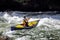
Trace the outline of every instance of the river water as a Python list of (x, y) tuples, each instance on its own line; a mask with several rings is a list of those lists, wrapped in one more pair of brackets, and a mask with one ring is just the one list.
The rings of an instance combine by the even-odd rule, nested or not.
[[(8, 36), (13, 39), (10, 40), (60, 40), (60, 13), (59, 15), (60, 12), (55, 11), (51, 12), (52, 11), (48, 12), (23, 12), (15, 11), (12, 11), (8, 12), (0, 12), (0, 34), (2, 31), (2, 35)], [(30, 29), (26, 30), (28, 29), (19, 30), (11, 31), (11, 26), (22, 23), (23, 17), (24, 16), (25, 16), (26, 14), (26, 16), (32, 18), (28, 21), (40, 20), (35, 28)]]

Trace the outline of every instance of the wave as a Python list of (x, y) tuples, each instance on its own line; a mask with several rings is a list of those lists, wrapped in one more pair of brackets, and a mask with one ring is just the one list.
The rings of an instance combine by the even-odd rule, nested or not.
[[(41, 40), (45, 39), (43, 40), (47, 40), (46, 35), (50, 35), (51, 33), (55, 34), (55, 31), (57, 35), (58, 34), (59, 35), (57, 31), (55, 30), (60, 30), (60, 14), (53, 15), (49, 15), (45, 14), (42, 15), (38, 14), (40, 15), (35, 15), (29, 16), (27, 16), (32, 18), (28, 21), (40, 20), (38, 24), (35, 28), (27, 30), (21, 30), (17, 31), (19, 30), (15, 31), (11, 31), (10, 28), (12, 25), (16, 25), (17, 24), (22, 23), (23, 17), (24, 15), (28, 15), (26, 14), (22, 13), (24, 14), (19, 14), (16, 12), (14, 12), (10, 14), (8, 12), (4, 12), (3, 16), (1, 12), (2, 17), (1, 15), (0, 18), (0, 24), (1, 22), (0, 27), (0, 32), (3, 31), (3, 35), (6, 35), (10, 37), (14, 37), (16, 39), (14, 40), (19, 40), (17, 39), (21, 40), (25, 40), (25, 39), (28, 40), (33, 40), (31, 39), (37, 40)], [(4, 24), (5, 27), (3, 27)], [(32, 13), (28, 14), (29, 15)], [(16, 34), (16, 35), (12, 35), (15, 34)], [(16, 15), (16, 13), (17, 13), (17, 14)], [(19, 35), (17, 35), (17, 34), (18, 34)], [(24, 38), (24, 39), (23, 39), (23, 38)], [(42, 38), (43, 38), (43, 39), (42, 39)]]

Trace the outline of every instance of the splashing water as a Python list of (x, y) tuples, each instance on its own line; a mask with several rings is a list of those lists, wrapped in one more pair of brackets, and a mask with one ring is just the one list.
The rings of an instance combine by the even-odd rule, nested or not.
[[(23, 30), (16, 30), (16, 31), (11, 31), (10, 28), (13, 25), (19, 24), (22, 23), (23, 18), (15, 15), (14, 16), (12, 16), (6, 12), (5, 13), (3, 16), (1, 16), (2, 18), (0, 18), (1, 20), (0, 21), (2, 21), (2, 19), (5, 19), (3, 20), (4, 22), (0, 22), (0, 32), (3, 31), (3, 35), (6, 35), (10, 37), (14, 37), (14, 40), (50, 40), (53, 39), (53, 40), (57, 40), (57, 39), (60, 40), (59, 36), (60, 37), (60, 34), (59, 33), (60, 33), (59, 29), (60, 30), (60, 19), (59, 18), (60, 18), (60, 15), (57, 14), (57, 15), (46, 15), (44, 14), (39, 16), (39, 15), (37, 15), (38, 16), (38, 18), (34, 18), (34, 17), (37, 17), (33, 15), (34, 17), (31, 18), (29, 21), (40, 20), (38, 24), (35, 28), (32, 29), (28, 29), (28, 30), (27, 29), (26, 30), (23, 29)], [(22, 14), (19, 14), (19, 15), (22, 15)], [(41, 18), (42, 16), (43, 18)], [(11, 13), (14, 14), (14, 13)], [(52, 35), (54, 35), (52, 36)], [(24, 14), (25, 15), (25, 14)], [(4, 25), (4, 26), (3, 25)], [(53, 37), (54, 36), (54, 37)]]

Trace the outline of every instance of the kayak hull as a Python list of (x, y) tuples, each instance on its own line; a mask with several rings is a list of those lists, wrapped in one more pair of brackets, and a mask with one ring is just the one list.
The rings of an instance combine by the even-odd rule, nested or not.
[(34, 27), (29, 27), (21, 28), (17, 28), (13, 26), (12, 28), (11, 26), (11, 31), (16, 30), (28, 29), (32, 29)]

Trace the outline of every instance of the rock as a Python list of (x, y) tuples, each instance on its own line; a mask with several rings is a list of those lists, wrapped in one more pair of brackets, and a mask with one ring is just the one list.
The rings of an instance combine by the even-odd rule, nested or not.
[(7, 36), (0, 36), (0, 40), (9, 40), (11, 39)]

